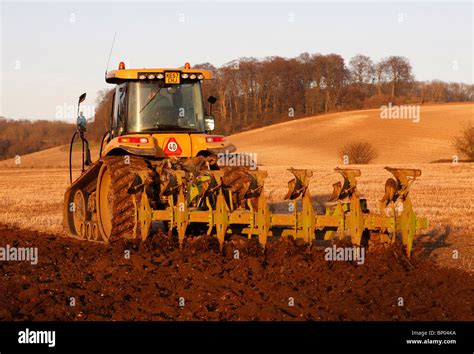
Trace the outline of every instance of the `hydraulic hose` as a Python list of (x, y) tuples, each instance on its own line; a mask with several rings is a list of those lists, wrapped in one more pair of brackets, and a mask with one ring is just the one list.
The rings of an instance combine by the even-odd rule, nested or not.
[(78, 132), (77, 130), (76, 130), (72, 137), (70, 145), (69, 158), (69, 167), (70, 183), (72, 186), (72, 149), (74, 141), (75, 138)]

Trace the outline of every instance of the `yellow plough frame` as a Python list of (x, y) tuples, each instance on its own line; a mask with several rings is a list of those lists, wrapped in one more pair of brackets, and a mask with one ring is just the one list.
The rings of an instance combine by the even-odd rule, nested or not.
[[(333, 185), (333, 193), (328, 203), (324, 214), (316, 214), (308, 187), (312, 172), (308, 170), (289, 169), (295, 177), (288, 183), (289, 189), (285, 199), (289, 200), (288, 213), (282, 214), (271, 213), (263, 190), (264, 180), (267, 175), (266, 171), (249, 171), (253, 182), (247, 187), (254, 197), (248, 199), (246, 208), (233, 206), (231, 191), (222, 187), (222, 171), (209, 171), (191, 182), (186, 179), (184, 171), (174, 171), (177, 183), (172, 196), (168, 198), (168, 208), (161, 210), (152, 210), (146, 193), (142, 193), (141, 200), (135, 202), (137, 206), (135, 234), (143, 240), (147, 238), (153, 221), (168, 221), (170, 232), (176, 229), (181, 246), (189, 226), (194, 223), (208, 224), (207, 235), (215, 234), (222, 249), (226, 234), (245, 234), (250, 238), (257, 236), (260, 244), (265, 247), (268, 236), (276, 236), (302, 238), (310, 244), (316, 239), (342, 239), (348, 232), (354, 245), (362, 246), (374, 234), (381, 234), (390, 242), (394, 242), (398, 233), (400, 234), (408, 256), (410, 256), (415, 232), (419, 229), (428, 227), (427, 218), (417, 218), (413, 210), (409, 195), (409, 189), (414, 180), (421, 175), (421, 171), (414, 169), (400, 169), (385, 167), (396, 178), (388, 178), (385, 187), (385, 194), (381, 202), (381, 213), (369, 213), (366, 200), (359, 197), (357, 190), (357, 179), (361, 174), (360, 170), (335, 168), (343, 177), (343, 183), (338, 182)], [(195, 198), (203, 198), (203, 208), (193, 208), (191, 202)]]

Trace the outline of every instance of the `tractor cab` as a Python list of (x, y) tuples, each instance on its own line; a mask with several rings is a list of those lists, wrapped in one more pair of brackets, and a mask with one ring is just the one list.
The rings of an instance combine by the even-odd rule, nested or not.
[(209, 107), (207, 111), (204, 103), (201, 84), (202, 80), (212, 79), (212, 74), (209, 70), (192, 69), (187, 62), (183, 68), (173, 69), (126, 69), (124, 63), (120, 62), (118, 70), (111, 71), (106, 74), (106, 82), (116, 84), (109, 128), (109, 133), (102, 145), (104, 155), (121, 151), (134, 154), (161, 157), (171, 156), (186, 157), (196, 156), (200, 154), (208, 155), (235, 151), (235, 147), (227, 142), (223, 136), (211, 135), (214, 125), (214, 119), (211, 114), (213, 105), (217, 99), (211, 96), (208, 99)]

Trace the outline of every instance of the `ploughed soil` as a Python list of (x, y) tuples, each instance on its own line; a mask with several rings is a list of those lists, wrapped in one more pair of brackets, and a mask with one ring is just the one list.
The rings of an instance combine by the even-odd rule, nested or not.
[(366, 253), (364, 265), (345, 261), (326, 261), (324, 249), (327, 245), (309, 247), (304, 243), (290, 239), (270, 240), (264, 253), (256, 241), (235, 235), (227, 241), (221, 255), (215, 238), (203, 236), (188, 239), (183, 250), (163, 234), (158, 234), (141, 245), (118, 241), (111, 246), (0, 226), (0, 246), (38, 247), (39, 261), (35, 266), (26, 261), (0, 261), (1, 286), (0, 291), (0, 320), (474, 320), (473, 310), (474, 286), (472, 273), (439, 267), (423, 249), (416, 249), (410, 261), (405, 258), (399, 245)]

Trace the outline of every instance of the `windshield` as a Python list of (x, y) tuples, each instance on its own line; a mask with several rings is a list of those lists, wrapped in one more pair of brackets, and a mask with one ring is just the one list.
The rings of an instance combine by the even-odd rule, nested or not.
[(166, 85), (161, 82), (131, 82), (129, 86), (128, 117), (127, 131), (132, 132), (157, 131), (163, 130), (188, 131), (204, 131), (204, 115), (200, 84), (198, 82)]

